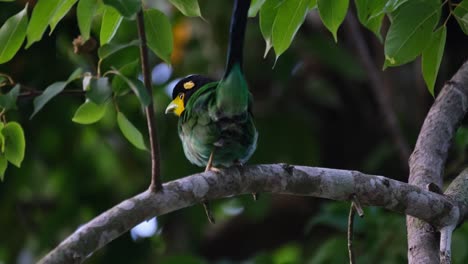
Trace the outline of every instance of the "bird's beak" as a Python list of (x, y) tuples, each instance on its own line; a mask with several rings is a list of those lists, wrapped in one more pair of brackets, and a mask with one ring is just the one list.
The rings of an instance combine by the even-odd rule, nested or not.
[(175, 109), (176, 110), (178, 106), (173, 100), (167, 107), (165, 111), (165, 114), (171, 113), (175, 113)]

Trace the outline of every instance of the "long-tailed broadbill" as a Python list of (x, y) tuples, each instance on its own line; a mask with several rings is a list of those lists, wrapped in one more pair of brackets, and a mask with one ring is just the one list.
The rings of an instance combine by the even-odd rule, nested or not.
[[(172, 113), (179, 116), (178, 131), (186, 158), (192, 163), (210, 170), (215, 170), (219, 168), (245, 164), (255, 151), (258, 135), (252, 116), (252, 96), (248, 89), (247, 82), (243, 73), (242, 62), (244, 37), (250, 0), (235, 0), (230, 27), (230, 36), (226, 68), (223, 78), (219, 81), (200, 75), (190, 75), (180, 80), (173, 89), (172, 97), (173, 99), (166, 109), (166, 113)], [(214, 221), (205, 201), (204, 204), (210, 222)]]

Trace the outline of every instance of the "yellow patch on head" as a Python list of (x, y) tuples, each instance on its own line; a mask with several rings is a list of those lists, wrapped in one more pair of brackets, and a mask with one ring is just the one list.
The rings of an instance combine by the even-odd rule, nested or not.
[(189, 90), (187, 89), (192, 89), (195, 85), (193, 81), (187, 81), (189, 82), (185, 82), (183, 85), (184, 89)]

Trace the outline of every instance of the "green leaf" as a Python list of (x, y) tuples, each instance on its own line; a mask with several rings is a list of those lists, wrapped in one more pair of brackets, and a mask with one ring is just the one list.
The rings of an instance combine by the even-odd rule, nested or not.
[(80, 68), (79, 68), (72, 73), (67, 81), (63, 81), (54, 83), (50, 85), (45, 89), (41, 95), (35, 98), (33, 103), (34, 105), (34, 111), (30, 118), (31, 119), (44, 107), (46, 103), (47, 103), (54, 97), (64, 90), (65, 87), (71, 82), (76, 79), (81, 75), (82, 71)]
[(68, 13), (71, 8), (78, 0), (60, 0), (60, 1), (55, 12), (51, 18), (50, 23), (50, 33), (51, 35), (57, 25), (64, 16)]
[(101, 60), (102, 60), (121, 50), (131, 46), (138, 46), (140, 42), (139, 40), (134, 40), (130, 42), (125, 44), (116, 44), (110, 43), (100, 47), (98, 50), (98, 55)]
[(39, 0), (33, 10), (30, 22), (29, 22), (27, 30), (27, 42), (26, 49), (30, 47), (33, 43), (39, 41), (42, 37), (47, 27), (59, 4), (60, 0)]
[(122, 16), (129, 18), (133, 17), (140, 9), (141, 7), (141, 1), (137, 0), (103, 0), (104, 4), (114, 7)]
[(309, 9), (313, 9), (317, 8), (317, 0), (311, 0), (309, 4)]
[(331, 32), (334, 38), (335, 42), (337, 42), (337, 31), (339, 27), (343, 22), (346, 15), (349, 3), (349, 0), (337, 0), (333, 1), (327, 0), (318, 0), (317, 2), (320, 18), (321, 16), (322, 21), (327, 29)]
[(19, 94), (20, 90), (20, 85), (18, 84), (6, 94), (2, 95), (0, 95), (0, 108), (5, 111), (16, 108), (16, 104), (17, 98)]
[(279, 7), (277, 11), (276, 17), (272, 29), (272, 42), (274, 50), (276, 55), (277, 60), (281, 54), (285, 52), (290, 45), (295, 35), (304, 21), (309, 6), (310, 0), (289, 0), (283, 2)]
[(93, 102), (97, 104), (101, 104), (103, 103), (111, 97), (112, 93), (108, 78), (107, 77), (103, 77), (101, 78), (97, 78), (99, 79), (93, 78), (91, 79), (89, 85), (89, 89), (86, 94), (87, 98), (88, 98)]
[(434, 87), (436, 79), (442, 59), (443, 54), (444, 52), (446, 37), (447, 30), (445, 26), (443, 26), (433, 33), (430, 41), (428, 45), (425, 49), (422, 54), (422, 69), (423, 77), (430, 93), (434, 96)]
[(170, 64), (170, 59), (173, 48), (173, 38), (171, 25), (167, 16), (158, 10), (153, 9), (149, 9), (144, 11), (144, 18), (147, 40), (149, 48), (159, 57), (169, 64)]
[(428, 36), (431, 36), (433, 30), (440, 18), (440, 6), (437, 1), (417, 0), (412, 0), (401, 6), (396, 12), (386, 37), (384, 51), (385, 49), (385, 61), (384, 68), (388, 66), (396, 66), (404, 64), (413, 60), (422, 53), (428, 42)]
[(25, 39), (28, 21), (27, 13), (27, 9), (28, 5), (26, 4), (25, 8), (21, 11), (7, 20), (0, 29), (0, 64), (4, 63), (12, 59), (17, 52), (20, 48)]
[(192, 17), (201, 17), (201, 13), (200, 8), (198, 2), (198, 0), (169, 0), (174, 6), (182, 12), (185, 16)]
[(6, 157), (2, 154), (0, 154), (0, 181), (2, 181), (4, 180), (5, 172), (7, 168), (8, 164)]
[(20, 124), (16, 122), (10, 122), (5, 125), (1, 131), (2, 134), (5, 138), (5, 158), (10, 162), (17, 167), (20, 167), (25, 155), (25, 139), (23, 130)]
[(266, 57), (269, 51), (273, 47), (272, 40), (272, 30), (273, 26), (279, 7), (281, 3), (281, 0), (266, 0), (264, 4), (260, 10), (259, 18), (260, 22), (260, 29), (266, 43), (266, 49), (265, 47), (264, 57)]
[(358, 15), (358, 18), (362, 25), (363, 25), (370, 30), (377, 36), (380, 41), (382, 41), (382, 36), (380, 32), (381, 26), (383, 21), (384, 13), (383, 11), (385, 7), (387, 0), (355, 0), (356, 7)]
[(99, 7), (99, 1), (97, 0), (80, 0), (77, 6), (77, 16), (78, 24), (83, 41), (87, 41), (88, 40), (90, 36), (91, 26), (93, 19)]
[(107, 104), (98, 105), (92, 102), (93, 101), (88, 101), (84, 103), (76, 110), (76, 111), (73, 118), (72, 119), (73, 122), (81, 124), (91, 124), (99, 121), (104, 115), (107, 108)]
[(102, 46), (107, 43), (111, 41), (111, 40), (115, 35), (122, 21), (123, 17), (117, 11), (117, 10), (112, 7), (106, 5), (105, 10), (103, 16), (101, 25), (100, 38), (100, 45)]
[(148, 106), (151, 101), (151, 99), (143, 83), (139, 80), (133, 80), (128, 78), (121, 73), (117, 71), (115, 71), (116, 74), (126, 82), (128, 86), (129, 86), (139, 99), (141, 103), (144, 107)]
[(141, 150), (145, 150), (147, 149), (145, 145), (143, 136), (142, 135), (138, 129), (127, 119), (123, 113), (119, 112), (117, 114), (117, 122), (120, 129), (125, 138), (136, 147)]
[(266, 0), (252, 0), (248, 13), (248, 16), (251, 17), (255, 17), (261, 8), (263, 4), (264, 4)]
[(463, 0), (463, 1), (459, 3), (457, 7), (454, 9), (453, 14), (455, 17), (463, 32), (468, 35), (468, 0)]
[(0, 0), (0, 2), (13, 2), (16, 0)]
[(127, 84), (127, 80), (130, 79), (136, 79), (140, 71), (140, 63), (139, 59), (137, 59), (132, 62), (125, 65), (119, 69), (119, 72), (128, 79), (124, 79), (118, 75), (115, 76), (112, 81), (112, 88), (115, 94), (119, 96), (122, 95), (126, 94), (130, 89), (129, 85)]

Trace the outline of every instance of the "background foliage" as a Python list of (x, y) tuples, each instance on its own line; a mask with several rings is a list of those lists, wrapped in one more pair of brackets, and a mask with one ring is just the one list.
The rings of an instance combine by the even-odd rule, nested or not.
[[(1, 107), (9, 110), (2, 120), (21, 123), (27, 147), (21, 169), (9, 165), (0, 189), (0, 263), (30, 263), (47, 252), (82, 224), (118, 202), (147, 188), (150, 173), (145, 124), (141, 109), (149, 101), (138, 77), (140, 69), (134, 15), (140, 8), (140, 1), (56, 0), (26, 1), (21, 0), (0, 2), (0, 73), (6, 73), (21, 85), (21, 92), (16, 91), (6, 77), (0, 76), (2, 91)], [(367, 29), (361, 28), (376, 67), (403, 66), (387, 68), (382, 74), (384, 83), (379, 88), (396, 112), (406, 141), (413, 145), (424, 116), (433, 99), (430, 93), (437, 92), (467, 57), (468, 1), (404, 0), (309, 1), (297, 0), (257, 0), (252, 3), (245, 44), (245, 72), (255, 99), (254, 112), (260, 136), (257, 150), (250, 163), (287, 163), (348, 169), (390, 176), (405, 182), (408, 168), (399, 162), (398, 153), (382, 122), (383, 118), (368, 78), (354, 47), (357, 35), (342, 23), (350, 9)], [(199, 205), (158, 218), (158, 235), (134, 241), (129, 234), (121, 237), (91, 257), (88, 263), (239, 263), (342, 263), (347, 261), (345, 232), (348, 204), (303, 197), (262, 194), (259, 201), (253, 202), (249, 196), (225, 199), (213, 203), (218, 225), (209, 225)], [(149, 1), (144, 12), (153, 69), (154, 100), (161, 147), (163, 180), (167, 181), (201, 171), (185, 159), (176, 131), (176, 118), (162, 114), (169, 99), (171, 83), (187, 74), (200, 73), (220, 78), (224, 67), (231, 9), (223, 1)], [(405, 218), (376, 208), (366, 208), (366, 218), (357, 220), (355, 244), (359, 263), (403, 263), (406, 258)], [(448, 179), (466, 166), (464, 157), (468, 140), (468, 128), (462, 127), (458, 133), (446, 171)], [(465, 224), (455, 233), (453, 255), (454, 263), (467, 263), (468, 230)], [(47, 89), (40, 97), (37, 91)]]

